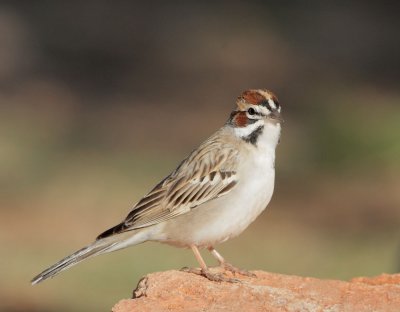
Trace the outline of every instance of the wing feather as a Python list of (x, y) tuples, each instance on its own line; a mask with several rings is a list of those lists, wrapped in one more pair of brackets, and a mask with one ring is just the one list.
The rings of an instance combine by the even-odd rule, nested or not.
[(227, 194), (234, 188), (237, 182), (236, 167), (238, 163), (237, 159), (238, 155), (237, 150), (228, 145), (224, 146), (218, 139), (218, 135), (211, 138), (202, 145), (180, 164), (179, 167), (160, 183), (137, 203), (123, 222), (102, 234), (97, 238), (101, 238), (119, 233), (149, 226), (162, 222), (188, 212), (192, 209), (206, 202)]

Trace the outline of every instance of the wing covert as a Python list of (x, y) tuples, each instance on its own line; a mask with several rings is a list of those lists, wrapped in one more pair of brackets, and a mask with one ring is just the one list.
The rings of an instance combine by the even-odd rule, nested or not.
[(216, 141), (206, 142), (199, 149), (193, 152), (180, 164), (178, 168), (162, 181), (137, 203), (123, 222), (102, 234), (97, 238), (103, 238), (115, 234), (146, 227), (162, 222), (188, 212), (192, 209), (206, 202), (225, 195), (231, 191), (237, 183), (237, 179), (236, 168), (238, 153), (235, 149), (226, 147), (221, 149), (221, 145)]

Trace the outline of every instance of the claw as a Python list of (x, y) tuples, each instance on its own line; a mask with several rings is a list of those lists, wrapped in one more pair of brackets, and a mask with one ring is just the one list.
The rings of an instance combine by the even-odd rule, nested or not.
[(236, 267), (230, 264), (231, 263), (224, 262), (222, 265), (222, 267), (226, 270), (231, 272), (234, 274), (239, 274), (244, 276), (253, 277), (253, 279), (257, 275), (249, 271), (242, 269)]
[(238, 283), (241, 282), (239, 279), (226, 277), (224, 275), (216, 273), (212, 273), (211, 271), (207, 269), (191, 268), (190, 268), (185, 267), (180, 270), (182, 271), (195, 274), (200, 275), (206, 278), (211, 281), (218, 282)]

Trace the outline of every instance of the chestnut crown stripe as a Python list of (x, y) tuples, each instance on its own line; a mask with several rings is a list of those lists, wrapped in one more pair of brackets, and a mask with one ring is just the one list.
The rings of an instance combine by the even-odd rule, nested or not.
[(254, 105), (260, 105), (266, 108), (271, 112), (275, 110), (280, 111), (279, 103), (277, 98), (271, 91), (263, 89), (253, 89), (244, 91), (238, 98), (237, 103), (237, 109), (231, 113), (231, 115), (228, 122), (236, 127), (242, 128), (255, 123), (258, 119), (252, 119), (247, 116), (246, 112)]
[(245, 90), (239, 98), (241, 100), (243, 100), (249, 104), (260, 105), (267, 100), (265, 97), (266, 96), (261, 95), (258, 91), (254, 90)]
[(261, 105), (266, 107), (270, 110), (279, 108), (279, 102), (275, 94), (272, 92), (268, 90), (245, 90), (238, 99), (238, 105), (240, 109), (240, 103), (243, 103), (255, 105)]

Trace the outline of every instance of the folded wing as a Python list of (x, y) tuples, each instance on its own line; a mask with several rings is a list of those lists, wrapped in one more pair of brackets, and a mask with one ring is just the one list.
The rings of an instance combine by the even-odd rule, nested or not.
[(186, 158), (177, 169), (161, 182), (150, 192), (137, 203), (123, 222), (105, 232), (98, 236), (99, 239), (124, 232), (139, 229), (157, 224), (186, 213), (204, 203), (227, 194), (234, 188), (237, 183), (236, 167), (238, 154), (236, 150), (227, 146), (221, 149), (221, 143), (211, 138)]

